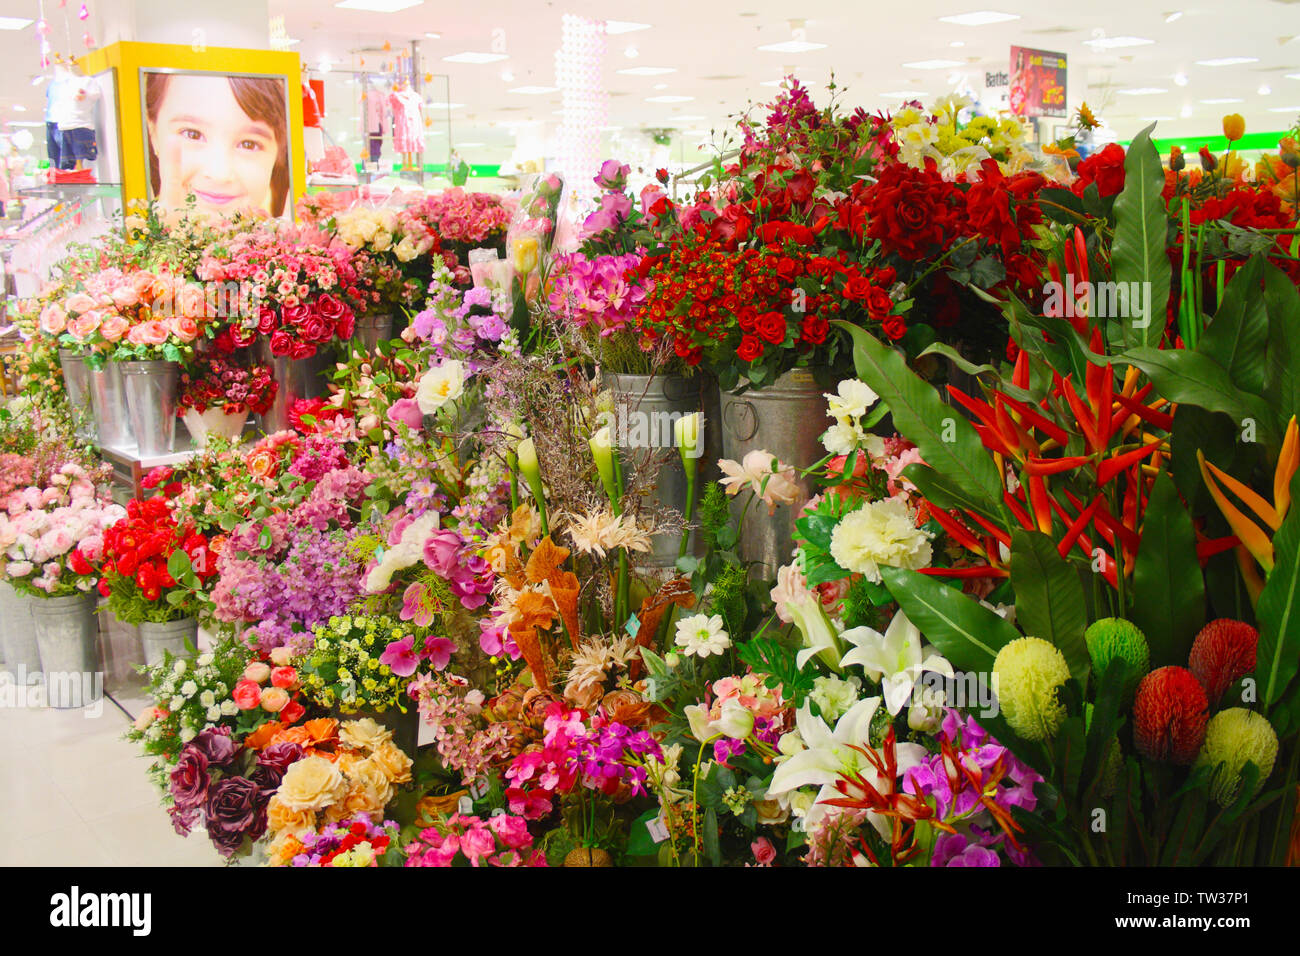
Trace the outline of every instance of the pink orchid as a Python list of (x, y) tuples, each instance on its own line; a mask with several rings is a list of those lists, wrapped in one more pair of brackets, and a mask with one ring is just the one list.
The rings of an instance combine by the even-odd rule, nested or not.
[(401, 640), (389, 643), (380, 657), (380, 662), (388, 666), (393, 673), (399, 676), (407, 677), (415, 673), (419, 662), (414, 650), (414, 637), (409, 635)]
[(435, 637), (426, 639), (423, 651), (424, 655), (437, 671), (441, 671), (447, 667), (456, 648), (455, 643), (446, 637)]

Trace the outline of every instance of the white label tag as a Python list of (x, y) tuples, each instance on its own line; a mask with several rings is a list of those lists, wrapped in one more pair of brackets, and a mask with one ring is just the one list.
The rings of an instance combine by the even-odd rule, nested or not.
[(478, 777), (469, 785), (469, 793), (474, 800), (482, 799), (487, 794), (489, 787), (489, 783), (486, 777)]
[(491, 816), (494, 817), (502, 816), (506, 814), (505, 808), (498, 807), (492, 810)]
[(660, 843), (668, 839), (669, 833), (661, 811), (660, 815), (646, 822), (647, 829), (652, 839), (656, 843)]
[(461, 815), (471, 815), (473, 811), (473, 800), (467, 795), (460, 797), (458, 804), (458, 810)]

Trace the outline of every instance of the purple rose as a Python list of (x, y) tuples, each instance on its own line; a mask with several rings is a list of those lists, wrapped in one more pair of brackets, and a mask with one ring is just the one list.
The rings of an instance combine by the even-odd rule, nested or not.
[(185, 810), (174, 806), (168, 809), (175, 832), (181, 836), (188, 836), (198, 818), (199, 811), (197, 807)]
[(206, 756), (191, 744), (182, 749), (176, 768), (171, 772), (169, 789), (177, 808), (182, 811), (188, 811), (202, 805), (208, 794), (210, 780), (207, 769), (209, 762)]
[(209, 728), (195, 737), (190, 746), (195, 748), (206, 758), (209, 765), (220, 768), (226, 768), (243, 748), (232, 739), (230, 728), (225, 726), (217, 728)]
[(395, 424), (402, 423), (414, 430), (420, 429), (423, 424), (423, 414), (420, 410), (417, 402), (413, 399), (403, 398), (393, 403), (386, 412), (386, 418)]
[(462, 543), (458, 532), (444, 529), (437, 532), (424, 543), (424, 559), (427, 566), (445, 578), (450, 578), (457, 568), (457, 561)]
[(205, 807), (206, 826), (209, 837), (222, 855), (229, 857), (242, 845), (245, 837), (255, 840), (265, 832), (266, 824), (265, 802), (257, 784), (247, 777), (225, 777), (211, 788)]
[(265, 748), (258, 757), (258, 766), (268, 766), (276, 769), (283, 773), (294, 763), (303, 758), (303, 748), (299, 744), (292, 742), (282, 742)]
[(315, 301), (316, 310), (322, 317), (331, 322), (337, 322), (344, 314), (346, 310), (344, 303), (337, 298), (329, 294), (322, 294)]

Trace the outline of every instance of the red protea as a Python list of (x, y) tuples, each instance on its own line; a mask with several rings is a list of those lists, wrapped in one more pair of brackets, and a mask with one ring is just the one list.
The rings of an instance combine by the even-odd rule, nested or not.
[(1205, 691), (1191, 671), (1178, 666), (1165, 666), (1149, 673), (1138, 686), (1132, 712), (1135, 745), (1140, 753), (1151, 759), (1168, 761), (1179, 764), (1190, 764), (1196, 757), (1204, 739), (1208, 713), (1208, 703)]
[(1197, 635), (1189, 656), (1189, 669), (1203, 687), (1210, 702), (1217, 703), (1227, 688), (1234, 682), (1255, 669), (1258, 632), (1255, 628), (1243, 622), (1230, 619), (1218, 619), (1207, 624)]

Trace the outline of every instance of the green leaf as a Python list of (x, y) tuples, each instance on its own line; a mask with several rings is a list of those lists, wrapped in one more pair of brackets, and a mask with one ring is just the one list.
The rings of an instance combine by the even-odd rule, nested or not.
[(854, 360), (858, 377), (868, 384), (889, 407), (895, 428), (918, 447), (922, 458), (930, 467), (944, 475), (972, 501), (974, 510), (991, 520), (1003, 519), (1002, 478), (971, 424), (955, 409), (943, 403), (935, 389), (909, 369), (900, 354), (877, 341), (864, 330), (838, 320), (837, 325), (849, 331), (854, 340)]
[(167, 569), (172, 578), (179, 581), (188, 575), (192, 575), (193, 569), (191, 562), (185, 551), (177, 548), (168, 559)]
[(987, 373), (997, 374), (998, 370), (990, 364), (976, 365), (968, 360), (955, 349), (946, 343), (937, 342), (930, 345), (922, 351), (918, 357), (923, 357), (930, 354), (936, 354), (941, 355), (948, 359), (962, 371), (971, 376), (976, 376)]
[(1300, 411), (1300, 337), (1297, 333), (1297, 319), (1300, 315), (1300, 292), (1290, 278), (1275, 265), (1270, 262), (1265, 264), (1263, 275), (1264, 287), (1263, 299), (1268, 319), (1268, 347), (1265, 364), (1263, 395), (1268, 395), (1280, 413), (1279, 419), (1284, 422)]
[(1076, 569), (1060, 555), (1051, 540), (1040, 532), (1018, 529), (1011, 534), (1011, 582), (1016, 595), (1016, 621), (1024, 632), (1050, 642), (1061, 651), (1069, 666), (1071, 675), (1082, 685), (1086, 683), (1091, 664), (1084, 637), (1087, 619), (1083, 588)]
[(703, 838), (704, 847), (712, 865), (716, 867), (721, 865), (721, 855), (719, 843), (717, 814), (715, 809), (711, 807), (705, 810), (702, 824), (704, 829)]
[(1260, 293), (1263, 258), (1253, 256), (1233, 277), (1226, 287), (1223, 300), (1195, 351), (1210, 357), (1225, 369), (1232, 381), (1254, 394), (1262, 394), (1266, 363), (1265, 354), (1269, 336), (1269, 323), (1265, 305)]
[[(1262, 691), (1261, 702), (1269, 711), (1278, 702), (1300, 666), (1300, 508), (1292, 506), (1273, 539), (1275, 565), (1257, 602), (1256, 613), (1260, 632), (1256, 657), (1256, 678)], [(1300, 471), (1291, 483), (1293, 502), (1300, 487)]]
[(1125, 324), (1126, 341), (1133, 345), (1153, 345), (1163, 338), (1172, 271), (1167, 252), (1168, 212), (1162, 195), (1165, 183), (1160, 156), (1150, 137), (1154, 122), (1137, 135), (1129, 146), (1125, 161), (1125, 186), (1115, 200), (1113, 209), (1116, 222), (1112, 251), (1113, 278), (1120, 283), (1147, 283), (1148, 294), (1145, 327), (1139, 328), (1131, 321)]
[(1170, 665), (1185, 666), (1193, 639), (1205, 622), (1205, 602), (1204, 579), (1196, 552), (1196, 539), (1192, 522), (1169, 475), (1163, 471), (1157, 476), (1150, 493), (1141, 530), (1141, 538), (1133, 573), (1133, 590), (1138, 597), (1129, 612), (1129, 618), (1144, 632), (1150, 647), (1152, 668)]
[(625, 852), (629, 856), (655, 856), (658, 851), (658, 845), (651, 836), (647, 825), (657, 817), (660, 811), (659, 807), (655, 806), (641, 815), (631, 824)]
[(958, 669), (977, 672), (990, 672), (997, 653), (1004, 645), (1021, 636), (1017, 629), (992, 610), (932, 577), (908, 569), (885, 567), (880, 570), (885, 584), (911, 623)]
[(1184, 349), (1164, 350), (1143, 346), (1126, 351), (1114, 360), (1119, 363), (1126, 363), (1136, 366), (1152, 380), (1159, 395), (1173, 402), (1198, 406), (1207, 410), (1226, 413), (1239, 425), (1249, 418), (1256, 422), (1259, 434), (1265, 445), (1275, 453), (1281, 446), (1276, 414), (1266, 401), (1237, 387), (1224, 367), (1208, 356), (1199, 352)]

